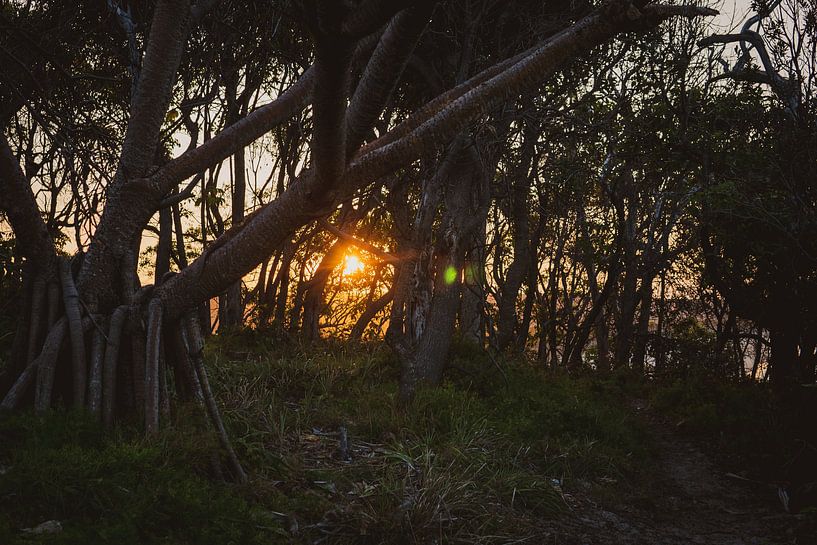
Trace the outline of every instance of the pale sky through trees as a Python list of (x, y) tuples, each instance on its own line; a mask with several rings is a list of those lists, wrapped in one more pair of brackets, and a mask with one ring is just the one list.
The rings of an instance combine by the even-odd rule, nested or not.
[(712, 24), (723, 29), (724, 31), (728, 31), (738, 29), (748, 17), (751, 10), (751, 2), (748, 0), (725, 0), (718, 6), (714, 7), (720, 11), (720, 15), (712, 19)]
[[(749, 0), (724, 0), (718, 5), (712, 6), (720, 11), (720, 15), (710, 20), (713, 30), (719, 32), (728, 32), (738, 29), (748, 17), (751, 11), (751, 4)], [(248, 172), (247, 202), (250, 207), (256, 204), (253, 198), (252, 191), (256, 185), (252, 182), (266, 180), (272, 165), (272, 161), (268, 158), (255, 153), (248, 160), (248, 170), (253, 168), (256, 172)], [(182, 131), (177, 136), (178, 145), (174, 148), (174, 156), (179, 155), (184, 152), (189, 142), (189, 136)], [(227, 160), (221, 170), (220, 175), (221, 187), (229, 188), (231, 172), (230, 160)], [(144, 235), (142, 250), (155, 245), (157, 236), (147, 230)], [(69, 252), (76, 251), (74, 237), (69, 235), (69, 239), (65, 249)], [(50, 196), (42, 193), (39, 198), (48, 200)], [(225, 206), (230, 204), (229, 194), (225, 194), (226, 199)], [(8, 231), (7, 226), (3, 224), (3, 231)], [(725, 53), (729, 54), (730, 50), (728, 47)], [(263, 99), (258, 102), (267, 102)], [(86, 232), (86, 237), (91, 234)]]

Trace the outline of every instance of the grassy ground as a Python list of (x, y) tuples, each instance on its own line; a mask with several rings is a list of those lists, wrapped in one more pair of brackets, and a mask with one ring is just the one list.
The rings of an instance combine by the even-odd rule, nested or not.
[[(603, 488), (606, 483), (630, 477), (650, 459), (648, 441), (642, 426), (632, 419), (618, 383), (547, 376), (522, 362), (497, 363), (466, 347), (458, 347), (449, 380), (443, 388), (421, 392), (408, 411), (396, 406), (396, 364), (383, 349), (327, 347), (307, 351), (278, 345), (261, 337), (247, 335), (210, 342), (207, 357), (214, 385), (239, 456), (252, 476), (248, 485), (223, 483), (212, 455), (218, 448), (192, 407), (175, 407), (173, 420), (156, 438), (144, 439), (136, 429), (124, 427), (107, 436), (85, 416), (56, 412), (39, 418), (29, 414), (0, 415), (0, 543), (183, 543), (198, 544), (323, 542), (332, 543), (503, 543), (537, 533), (542, 520), (556, 517), (564, 508), (563, 485), (572, 482)], [(64, 529), (57, 534), (32, 536), (20, 530), (58, 519)], [(352, 460), (339, 459), (340, 428), (348, 429)]]

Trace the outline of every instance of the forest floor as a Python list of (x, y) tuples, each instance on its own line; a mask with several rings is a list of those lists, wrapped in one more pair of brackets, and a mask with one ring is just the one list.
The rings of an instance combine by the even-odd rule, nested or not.
[[(408, 409), (396, 405), (397, 364), (383, 347), (328, 346), (310, 350), (252, 336), (211, 340), (206, 363), (233, 442), (251, 480), (247, 484), (231, 484), (228, 469), (217, 461), (218, 444), (194, 406), (178, 405), (155, 437), (145, 438), (138, 425), (125, 423), (109, 434), (86, 415), (60, 410), (39, 417), (26, 412), (0, 415), (0, 544), (189, 544), (202, 545), (294, 543), (298, 544), (627, 545), (815, 545), (816, 512), (790, 516), (781, 509), (773, 482), (786, 429), (764, 388), (675, 381), (664, 387), (626, 374), (577, 378), (548, 373), (519, 360), (498, 361), (468, 347), (456, 346), (445, 386), (421, 391)], [(730, 471), (749, 480), (726, 477)]]
[(631, 406), (646, 424), (654, 444), (654, 460), (641, 477), (641, 486), (630, 492), (599, 501), (581, 494), (571, 499), (571, 512), (553, 523), (557, 543), (641, 545), (745, 545), (810, 544), (817, 543), (817, 538), (807, 526), (807, 518), (785, 513), (778, 500), (776, 487), (727, 472), (706, 451), (706, 447), (683, 436), (672, 421), (654, 411), (647, 400), (633, 400)]

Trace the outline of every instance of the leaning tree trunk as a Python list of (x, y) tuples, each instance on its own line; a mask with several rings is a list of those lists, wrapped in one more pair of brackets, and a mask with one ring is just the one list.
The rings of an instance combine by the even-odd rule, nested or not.
[(301, 334), (307, 342), (314, 342), (320, 338), (320, 319), (324, 306), (324, 295), (325, 289), (332, 272), (342, 263), (347, 246), (339, 239), (328, 250), (319, 264), (313, 276), (304, 286), (303, 315), (301, 329)]
[(365, 331), (368, 326), (376, 316), (386, 308), (394, 300), (394, 287), (392, 286), (388, 291), (376, 299), (370, 300), (367, 303), (362, 314), (355, 323), (349, 335), (349, 339), (354, 342), (359, 342), (362, 338)]

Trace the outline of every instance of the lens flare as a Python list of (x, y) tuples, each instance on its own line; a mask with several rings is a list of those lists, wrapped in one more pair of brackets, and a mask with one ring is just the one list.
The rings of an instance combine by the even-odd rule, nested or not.
[(448, 266), (444, 272), (444, 280), (447, 285), (452, 285), (457, 281), (459, 273), (457, 269), (452, 266)]
[(364, 264), (358, 256), (353, 254), (349, 254), (345, 256), (343, 274), (348, 275), (355, 274), (363, 270), (365, 266)]

